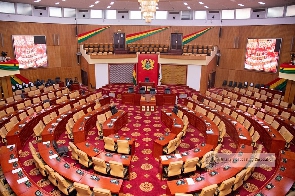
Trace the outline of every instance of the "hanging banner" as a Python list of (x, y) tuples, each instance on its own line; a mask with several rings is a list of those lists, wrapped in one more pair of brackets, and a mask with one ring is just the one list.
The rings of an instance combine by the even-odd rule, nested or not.
[(149, 78), (150, 83), (151, 82), (154, 82), (156, 86), (158, 83), (158, 69), (159, 71), (158, 64), (158, 55), (156, 54), (140, 54), (138, 55), (137, 72), (137, 79), (138, 83), (140, 82), (144, 82), (145, 80), (145, 78)]
[(183, 45), (184, 45), (192, 41), (200, 36), (204, 34), (213, 28), (215, 27), (210, 27), (190, 34), (184, 36), (183, 39)]
[(139, 32), (131, 34), (127, 34), (126, 37), (126, 44), (128, 44), (142, 39), (150, 36), (163, 31), (170, 28), (171, 27), (161, 27), (163, 28), (159, 28), (145, 31), (141, 32)]
[(91, 31), (86, 32), (78, 35), (78, 43), (80, 43), (94, 36), (95, 35), (96, 35), (109, 28), (111, 27), (109, 26), (105, 26), (107, 27), (103, 27), (101, 28), (95, 29)]

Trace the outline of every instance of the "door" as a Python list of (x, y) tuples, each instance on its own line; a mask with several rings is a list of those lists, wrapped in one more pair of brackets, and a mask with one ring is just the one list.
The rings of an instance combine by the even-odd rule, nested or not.
[(216, 72), (215, 71), (209, 74), (208, 88), (214, 88), (215, 84), (215, 80)]
[(117, 50), (125, 50), (125, 33), (114, 33), (114, 49)]
[(182, 48), (182, 33), (171, 33), (171, 50), (181, 50)]
[(82, 83), (83, 85), (88, 86), (88, 76), (87, 72), (81, 69), (81, 73)]

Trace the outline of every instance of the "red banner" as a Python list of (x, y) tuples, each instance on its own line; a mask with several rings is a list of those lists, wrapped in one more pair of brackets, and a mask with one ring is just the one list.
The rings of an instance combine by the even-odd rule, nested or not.
[(150, 83), (151, 82), (154, 82), (156, 86), (158, 83), (158, 55), (156, 54), (140, 54), (138, 55), (137, 72), (137, 82), (145, 82), (145, 78), (149, 78)]

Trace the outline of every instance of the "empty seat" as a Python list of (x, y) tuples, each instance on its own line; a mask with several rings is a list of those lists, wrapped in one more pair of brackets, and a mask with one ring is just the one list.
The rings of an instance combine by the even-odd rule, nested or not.
[(117, 149), (117, 145), (115, 143), (114, 139), (109, 137), (103, 137), (104, 143), (105, 143), (104, 146), (105, 149), (111, 151), (116, 151)]
[(173, 161), (175, 162), (170, 162), (168, 167), (164, 167), (164, 174), (167, 178), (168, 177), (179, 175), (181, 174), (183, 165), (183, 161)]
[(129, 141), (127, 140), (117, 140), (117, 152), (123, 154), (130, 154), (131, 150), (129, 145)]
[(199, 160), (199, 158), (197, 157), (193, 157), (195, 158), (190, 158), (186, 160), (183, 166), (183, 173), (187, 173), (196, 171), (196, 167)]
[(232, 186), (233, 186), (235, 181), (235, 177), (232, 177), (228, 179), (224, 181), (223, 181), (216, 191), (217, 194), (218, 192), (218, 195), (223, 196), (230, 194), (232, 191)]
[(112, 196), (111, 191), (107, 189), (104, 189), (99, 187), (95, 187), (93, 188), (94, 196)]
[(73, 183), (75, 184), (73, 184), (77, 192), (77, 196), (92, 196), (93, 194), (93, 192), (91, 191), (89, 186), (81, 183), (75, 182)]
[(89, 167), (93, 164), (92, 160), (90, 159), (89, 159), (88, 155), (84, 152), (78, 149), (77, 150), (77, 151), (79, 163), (88, 168)]
[(58, 189), (66, 195), (70, 195), (75, 189), (75, 186), (74, 188), (73, 183), (68, 180), (67, 180), (58, 173), (56, 171), (55, 175), (58, 183), (57, 182), (58, 188)]
[(110, 168), (108, 164), (106, 164), (105, 160), (101, 159), (97, 157), (92, 157), (92, 160), (94, 164), (94, 170), (100, 173), (104, 174), (108, 174), (110, 172)]
[(122, 163), (121, 163), (114, 161), (109, 161), (110, 169), (110, 175), (115, 176), (120, 178), (124, 178), (126, 177), (128, 172), (128, 168), (125, 168)]
[(217, 184), (213, 184), (208, 186), (204, 188), (203, 188), (201, 192), (198, 196), (211, 196), (211, 195), (213, 196), (216, 191), (218, 187)]

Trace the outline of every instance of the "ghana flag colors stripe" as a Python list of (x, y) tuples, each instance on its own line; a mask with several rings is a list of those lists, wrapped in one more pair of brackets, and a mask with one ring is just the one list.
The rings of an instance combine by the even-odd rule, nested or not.
[(161, 27), (163, 28), (159, 28), (145, 31), (126, 35), (126, 44), (128, 44), (142, 39), (155, 34), (163, 31), (169, 28), (170, 27)]
[(14, 71), (19, 70), (19, 65), (18, 61), (14, 60), (9, 60), (11, 61), (4, 62), (0, 62), (0, 70), (5, 70)]
[(80, 43), (88, 39), (93, 36), (98, 34), (107, 29), (111, 27), (109, 26), (105, 26), (107, 27), (103, 27), (96, 29), (95, 29), (91, 31), (86, 32), (78, 35), (78, 43)]
[(198, 37), (204, 34), (208, 31), (214, 27), (208, 27), (208, 28), (192, 33), (184, 36), (183, 39), (183, 45), (188, 43), (192, 41)]

